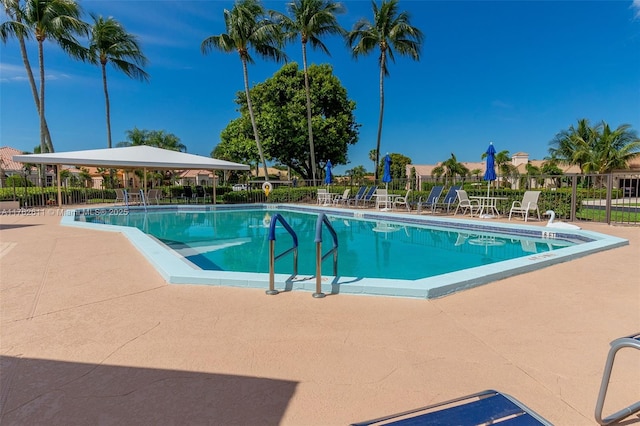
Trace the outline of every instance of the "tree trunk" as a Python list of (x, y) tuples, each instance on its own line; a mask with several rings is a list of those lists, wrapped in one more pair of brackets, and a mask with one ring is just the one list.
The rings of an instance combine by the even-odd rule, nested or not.
[[(20, 47), (22, 57), (25, 68), (29, 81), (32, 93), (37, 110), (40, 116), (40, 105), (39, 96), (35, 80), (29, 60), (23, 35), (18, 35), (18, 39)], [(45, 143), (49, 152), (54, 152), (53, 144), (51, 138), (48, 126), (45, 117), (44, 121), (45, 139)], [(18, 22), (21, 21), (17, 18)]]
[(265, 181), (268, 181), (269, 175), (260, 140), (256, 122), (250, 97), (248, 79), (248, 72), (246, 60), (242, 57), (243, 72), (244, 76), (245, 90), (247, 101), (248, 108), (252, 125), (255, 139), (261, 161), (263, 165), (265, 176)]
[(386, 56), (384, 49), (381, 53), (380, 66), (380, 104), (379, 119), (377, 135), (376, 156), (376, 162), (374, 178), (377, 183), (378, 177), (378, 167), (380, 156), (380, 146), (381, 142), (382, 126), (384, 110), (384, 80), (385, 72), (384, 74)]
[(317, 184), (316, 183), (316, 164), (314, 142), (313, 138), (312, 123), (312, 115), (310, 93), (310, 89), (307, 65), (306, 47), (306, 43), (303, 42), (302, 45), (303, 61), (305, 84), (306, 102), (307, 110), (308, 128), (308, 132), (310, 151), (310, 156), (312, 175), (313, 185)]
[(112, 147), (111, 129), (110, 122), (110, 106), (108, 90), (107, 84), (106, 69), (106, 61), (104, 62), (101, 61), (102, 74), (103, 80), (103, 86), (105, 98), (106, 116), (107, 140), (108, 149)]
[(43, 40), (38, 40), (38, 53), (39, 57), (40, 79), (40, 102), (39, 107), (40, 129), (40, 143), (41, 153), (47, 153), (47, 148), (45, 142), (45, 98), (45, 86), (44, 63), (43, 44)]

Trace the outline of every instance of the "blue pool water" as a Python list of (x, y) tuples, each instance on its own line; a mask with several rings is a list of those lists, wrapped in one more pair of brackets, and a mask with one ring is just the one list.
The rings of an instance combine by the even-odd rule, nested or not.
[[(329, 213), (328, 218), (338, 237), (338, 276), (412, 280), (425, 278), (518, 258), (574, 245), (570, 239), (545, 240), (514, 235), (493, 234), (477, 230), (453, 230), (424, 225), (400, 223), (384, 220), (334, 216)], [(172, 211), (131, 212), (126, 215), (86, 216), (88, 222), (135, 227), (159, 240), (175, 252), (203, 270), (265, 273), (269, 273), (269, 225), (274, 211), (247, 209), (238, 210), (194, 211), (177, 213)], [(283, 210), (278, 212), (297, 234), (299, 242), (299, 275), (314, 275), (316, 262), (315, 230), (318, 214)], [(275, 253), (280, 253), (292, 246), (292, 237), (278, 222), (276, 229)], [(275, 273), (292, 273), (292, 260), (290, 255), (275, 263)], [(323, 227), (323, 254), (332, 248), (332, 238), (327, 228)], [(322, 264), (323, 275), (333, 275), (333, 257), (329, 256)]]
[[(209, 285), (267, 289), (271, 286), (268, 262), (267, 226), (275, 213), (281, 214), (297, 232), (300, 243), (299, 270), (297, 275), (292, 274), (292, 257), (289, 253), (276, 263), (275, 287), (280, 290), (302, 290), (311, 292), (340, 293), (426, 298), (435, 298), (601, 251), (627, 245), (627, 240), (585, 230), (561, 230), (519, 223), (502, 223), (490, 220), (478, 221), (428, 215), (399, 214), (292, 204), (267, 204), (263, 205), (173, 206), (118, 208), (88, 208), (68, 211), (61, 219), (62, 225), (122, 233), (168, 283)], [(338, 273), (334, 276), (331, 257), (323, 262), (320, 280), (316, 278), (314, 244), (316, 217), (325, 212), (336, 230), (339, 240)], [(276, 254), (289, 249), (292, 239), (279, 225), (276, 230)], [(322, 254), (332, 248), (329, 235), (324, 230)]]

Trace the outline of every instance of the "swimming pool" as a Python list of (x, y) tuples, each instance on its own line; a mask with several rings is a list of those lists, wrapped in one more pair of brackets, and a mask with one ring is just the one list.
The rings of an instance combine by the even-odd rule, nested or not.
[[(417, 297), (439, 297), (450, 293), (627, 243), (623, 240), (587, 231), (566, 231), (547, 228), (402, 214), (392, 214), (336, 208), (323, 208), (295, 205), (226, 205), (222, 206), (163, 206), (146, 211), (133, 208), (126, 212), (116, 209), (81, 209), (62, 219), (64, 224), (123, 232), (154, 265), (168, 282), (268, 288), (268, 242), (266, 238), (271, 216), (276, 213), (282, 214), (298, 234), (300, 242), (300, 263), (297, 276), (292, 276), (292, 262), (289, 256), (276, 262), (276, 288), (315, 290), (315, 246), (313, 239), (317, 214), (325, 212), (339, 237), (338, 276), (332, 276), (331, 259), (325, 260), (322, 271), (323, 293), (352, 293)], [(291, 245), (291, 239), (284, 229), (276, 229), (276, 254)], [(331, 240), (324, 237), (323, 252), (331, 248)]]

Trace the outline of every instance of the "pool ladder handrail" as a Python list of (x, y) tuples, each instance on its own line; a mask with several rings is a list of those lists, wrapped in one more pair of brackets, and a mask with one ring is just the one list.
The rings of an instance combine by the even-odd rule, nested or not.
[[(337, 277), (338, 265), (338, 239), (335, 230), (325, 213), (321, 213), (318, 217), (316, 225), (316, 233), (314, 242), (316, 243), (316, 292), (312, 294), (314, 298), (321, 298), (325, 297), (321, 287), (322, 275), (321, 271), (322, 267), (322, 261), (332, 254), (333, 254), (333, 275)], [(333, 247), (326, 253), (322, 256), (322, 230), (323, 224), (326, 226), (332, 237), (333, 243)]]
[(143, 189), (139, 189), (139, 194), (140, 202), (143, 204), (145, 213), (147, 212), (147, 206), (146, 197)]
[[(139, 189), (139, 198), (141, 203), (144, 207), (145, 213), (147, 212), (147, 205), (145, 193), (144, 193), (143, 189)], [(129, 194), (127, 189), (123, 189), (124, 198), (126, 209), (129, 210)]]
[[(269, 268), (269, 288), (266, 292), (266, 294), (271, 295), (279, 294), (279, 291), (275, 289), (274, 279), (275, 271), (275, 261), (292, 252), (293, 252), (293, 265), (294, 269), (293, 276), (297, 276), (298, 266), (298, 238), (295, 232), (282, 216), (281, 214), (277, 213), (272, 216), (269, 228), (268, 238), (270, 243)], [(277, 222), (281, 223), (283, 227), (287, 230), (292, 237), (293, 241), (293, 246), (285, 251), (276, 256), (275, 253), (275, 242), (276, 238), (275, 234), (275, 230)]]

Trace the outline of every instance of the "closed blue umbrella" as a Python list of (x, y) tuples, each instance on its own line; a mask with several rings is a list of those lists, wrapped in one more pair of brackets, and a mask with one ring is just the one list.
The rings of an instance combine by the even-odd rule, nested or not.
[(326, 169), (325, 184), (329, 185), (331, 182), (332, 178), (331, 171), (332, 165), (330, 160), (328, 160), (326, 164)]
[(486, 169), (483, 178), (486, 181), (488, 181), (488, 189), (487, 196), (489, 196), (489, 192), (490, 186), (491, 181), (495, 181), (497, 178), (495, 170), (495, 156), (496, 152), (492, 142), (491, 142), (486, 152)]
[(391, 168), (391, 159), (390, 157), (387, 153), (384, 159), (384, 168), (382, 180), (385, 184), (386, 187), (388, 187), (388, 183), (392, 181), (390, 166)]

